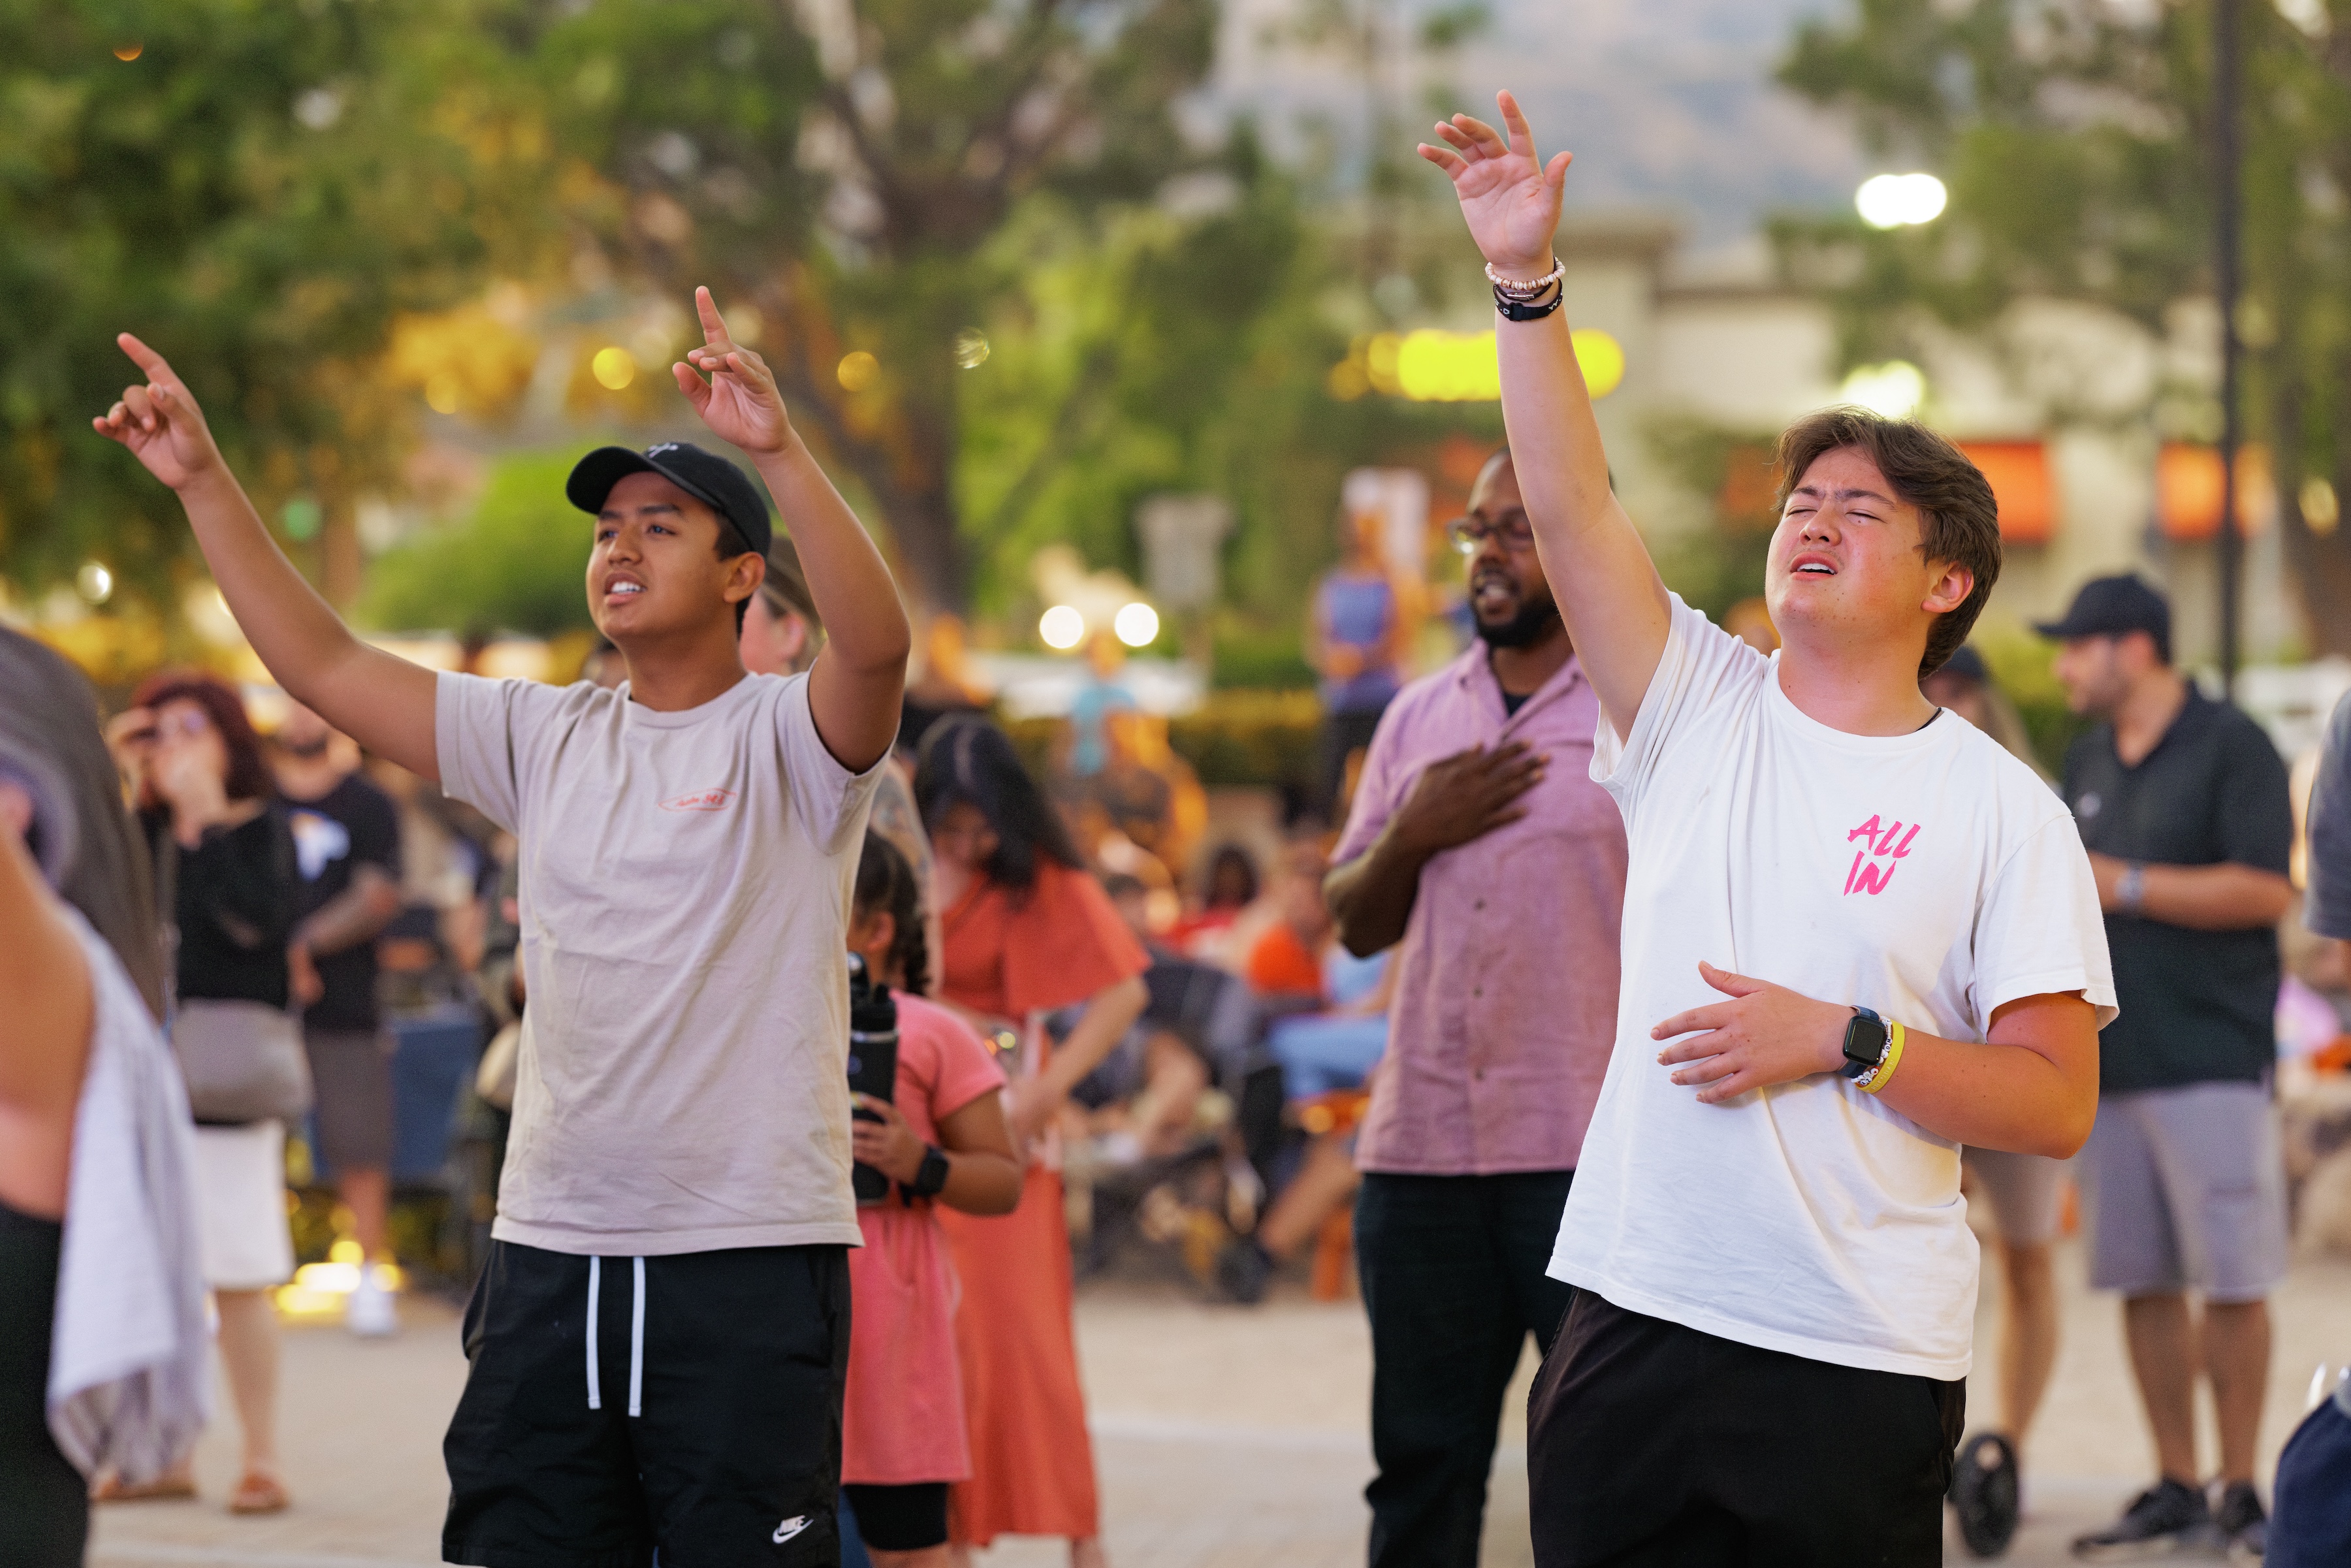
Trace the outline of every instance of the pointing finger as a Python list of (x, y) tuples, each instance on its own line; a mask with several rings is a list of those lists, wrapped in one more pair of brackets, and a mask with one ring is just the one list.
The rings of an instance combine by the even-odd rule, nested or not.
[(705, 334), (706, 344), (722, 352), (731, 346), (727, 328), (707, 287), (697, 287), (695, 293), (697, 313)]
[(144, 371), (151, 382), (177, 379), (164, 358), (128, 331), (118, 335), (117, 342), (126, 354)]

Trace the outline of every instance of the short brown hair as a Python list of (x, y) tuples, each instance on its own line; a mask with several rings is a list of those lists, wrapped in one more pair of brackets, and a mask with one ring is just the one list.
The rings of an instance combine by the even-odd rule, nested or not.
[(1899, 500), (1919, 508), (1924, 559), (1964, 567), (1973, 573), (1973, 590), (1959, 606), (1938, 616), (1931, 627), (1917, 674), (1922, 681), (1942, 666), (1967, 639), (1999, 579), (2002, 557), (1996, 497), (1981, 472), (1954, 444), (1915, 421), (1888, 419), (1864, 408), (1847, 405), (1826, 408), (1798, 421), (1782, 434), (1778, 445), (1779, 486), (1774, 515), (1784, 514), (1788, 498), (1815, 460), (1835, 450), (1853, 448), (1868, 456), (1885, 476)]
[[(224, 793), (230, 801), (264, 799), (274, 793), (274, 780), (240, 695), (221, 680), (197, 670), (162, 671), (144, 681), (133, 695), (132, 706), (153, 709), (173, 701), (186, 701), (202, 708), (223, 743), (225, 760)], [(153, 800), (141, 800), (141, 808), (154, 805)]]

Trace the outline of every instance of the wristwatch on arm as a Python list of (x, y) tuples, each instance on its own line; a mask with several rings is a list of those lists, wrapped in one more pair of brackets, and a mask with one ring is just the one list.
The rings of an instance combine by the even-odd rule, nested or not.
[(904, 1185), (904, 1191), (911, 1197), (935, 1197), (944, 1187), (950, 1174), (950, 1163), (944, 1152), (935, 1145), (926, 1145), (921, 1165), (914, 1180)]
[(1844, 1063), (1840, 1071), (1844, 1078), (1856, 1080), (1881, 1068), (1891, 1047), (1891, 1030), (1883, 1016), (1865, 1007), (1853, 1006), (1854, 1017), (1846, 1027), (1843, 1045)]

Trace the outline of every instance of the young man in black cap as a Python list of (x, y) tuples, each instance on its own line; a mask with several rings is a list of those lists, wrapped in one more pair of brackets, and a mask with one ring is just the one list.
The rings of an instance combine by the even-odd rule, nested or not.
[[(2102, 1033), (2100, 1112), (2081, 1161), (2090, 1223), (2092, 1286), (2124, 1293), (2126, 1336), (2162, 1474), (2111, 1526), (2079, 1538), (2075, 1553), (2094, 1561), (2219, 1533), (2256, 1552), (2266, 1526), (2252, 1479), (2271, 1344), (2265, 1299), (2286, 1263), (2283, 1166), (2270, 1092), (2281, 960), (2275, 927), (2292, 900), (2287, 864), (2293, 831), (2286, 770), (2264, 731), (2239, 709), (2204, 698), (2171, 664), (2169, 606), (2158, 592), (2128, 575), (2087, 582), (2064, 620), (2037, 628), (2061, 643), (2054, 668), (2074, 710), (2099, 720), (2069, 751), (2064, 786), (2096, 877), (2123, 1015)], [(2196, 1458), (2194, 1396), (2199, 1371), (2211, 1384), (2221, 1449), (2219, 1508), (2209, 1505)], [(2203, 1296), (2200, 1325), (2187, 1302), (2191, 1289)]]
[(530, 998), (493, 1252), (465, 1318), (470, 1378), (444, 1445), (454, 1490), (442, 1545), (449, 1562), (504, 1568), (620, 1564), (833, 1563), (841, 1396), (850, 1320), (845, 1249), (860, 1238), (850, 1184), (845, 912), (872, 789), (895, 730), (910, 632), (876, 549), (799, 439), (759, 357), (733, 344), (707, 290), (699, 291), (705, 341), (673, 373), (708, 428), (748, 455), (791, 521), (813, 599), (832, 636), (805, 677), (749, 676), (737, 650), (742, 608), (760, 586), (772, 528), (760, 491), (733, 463), (686, 443), (593, 452), (572, 473), (566, 494), (596, 520), (586, 584), (593, 620), (628, 662), (619, 691), (434, 674), (358, 641), (286, 560), (225, 465), (188, 391), (161, 357), (127, 334), (119, 340), (147, 376), (95, 424), (179, 493), (221, 589), (256, 650), (287, 692), (361, 743), (473, 803), (519, 837), (522, 963)]

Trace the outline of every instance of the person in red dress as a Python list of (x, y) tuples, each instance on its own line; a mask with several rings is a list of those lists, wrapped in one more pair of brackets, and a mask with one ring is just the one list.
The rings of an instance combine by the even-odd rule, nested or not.
[[(1029, 1160), (1018, 1208), (1000, 1218), (940, 1214), (964, 1292), (956, 1326), (973, 1457), (971, 1479), (952, 1489), (950, 1526), (958, 1547), (986, 1546), (1002, 1533), (1066, 1538), (1073, 1568), (1101, 1565), (1098, 1497), (1074, 1343), (1072, 1264), (1053, 1126), (1073, 1087), (1102, 1061), (1144, 1008), (1147, 956), (1081, 862), (1066, 829), (1000, 729), (980, 719), (953, 719), (925, 737), (914, 792), (933, 840), (944, 937), (942, 998), (998, 1041), (1010, 1073), (1010, 1127)], [(1069, 1034), (1054, 1045), (1038, 1021), (1046, 1011), (1083, 1004)]]

